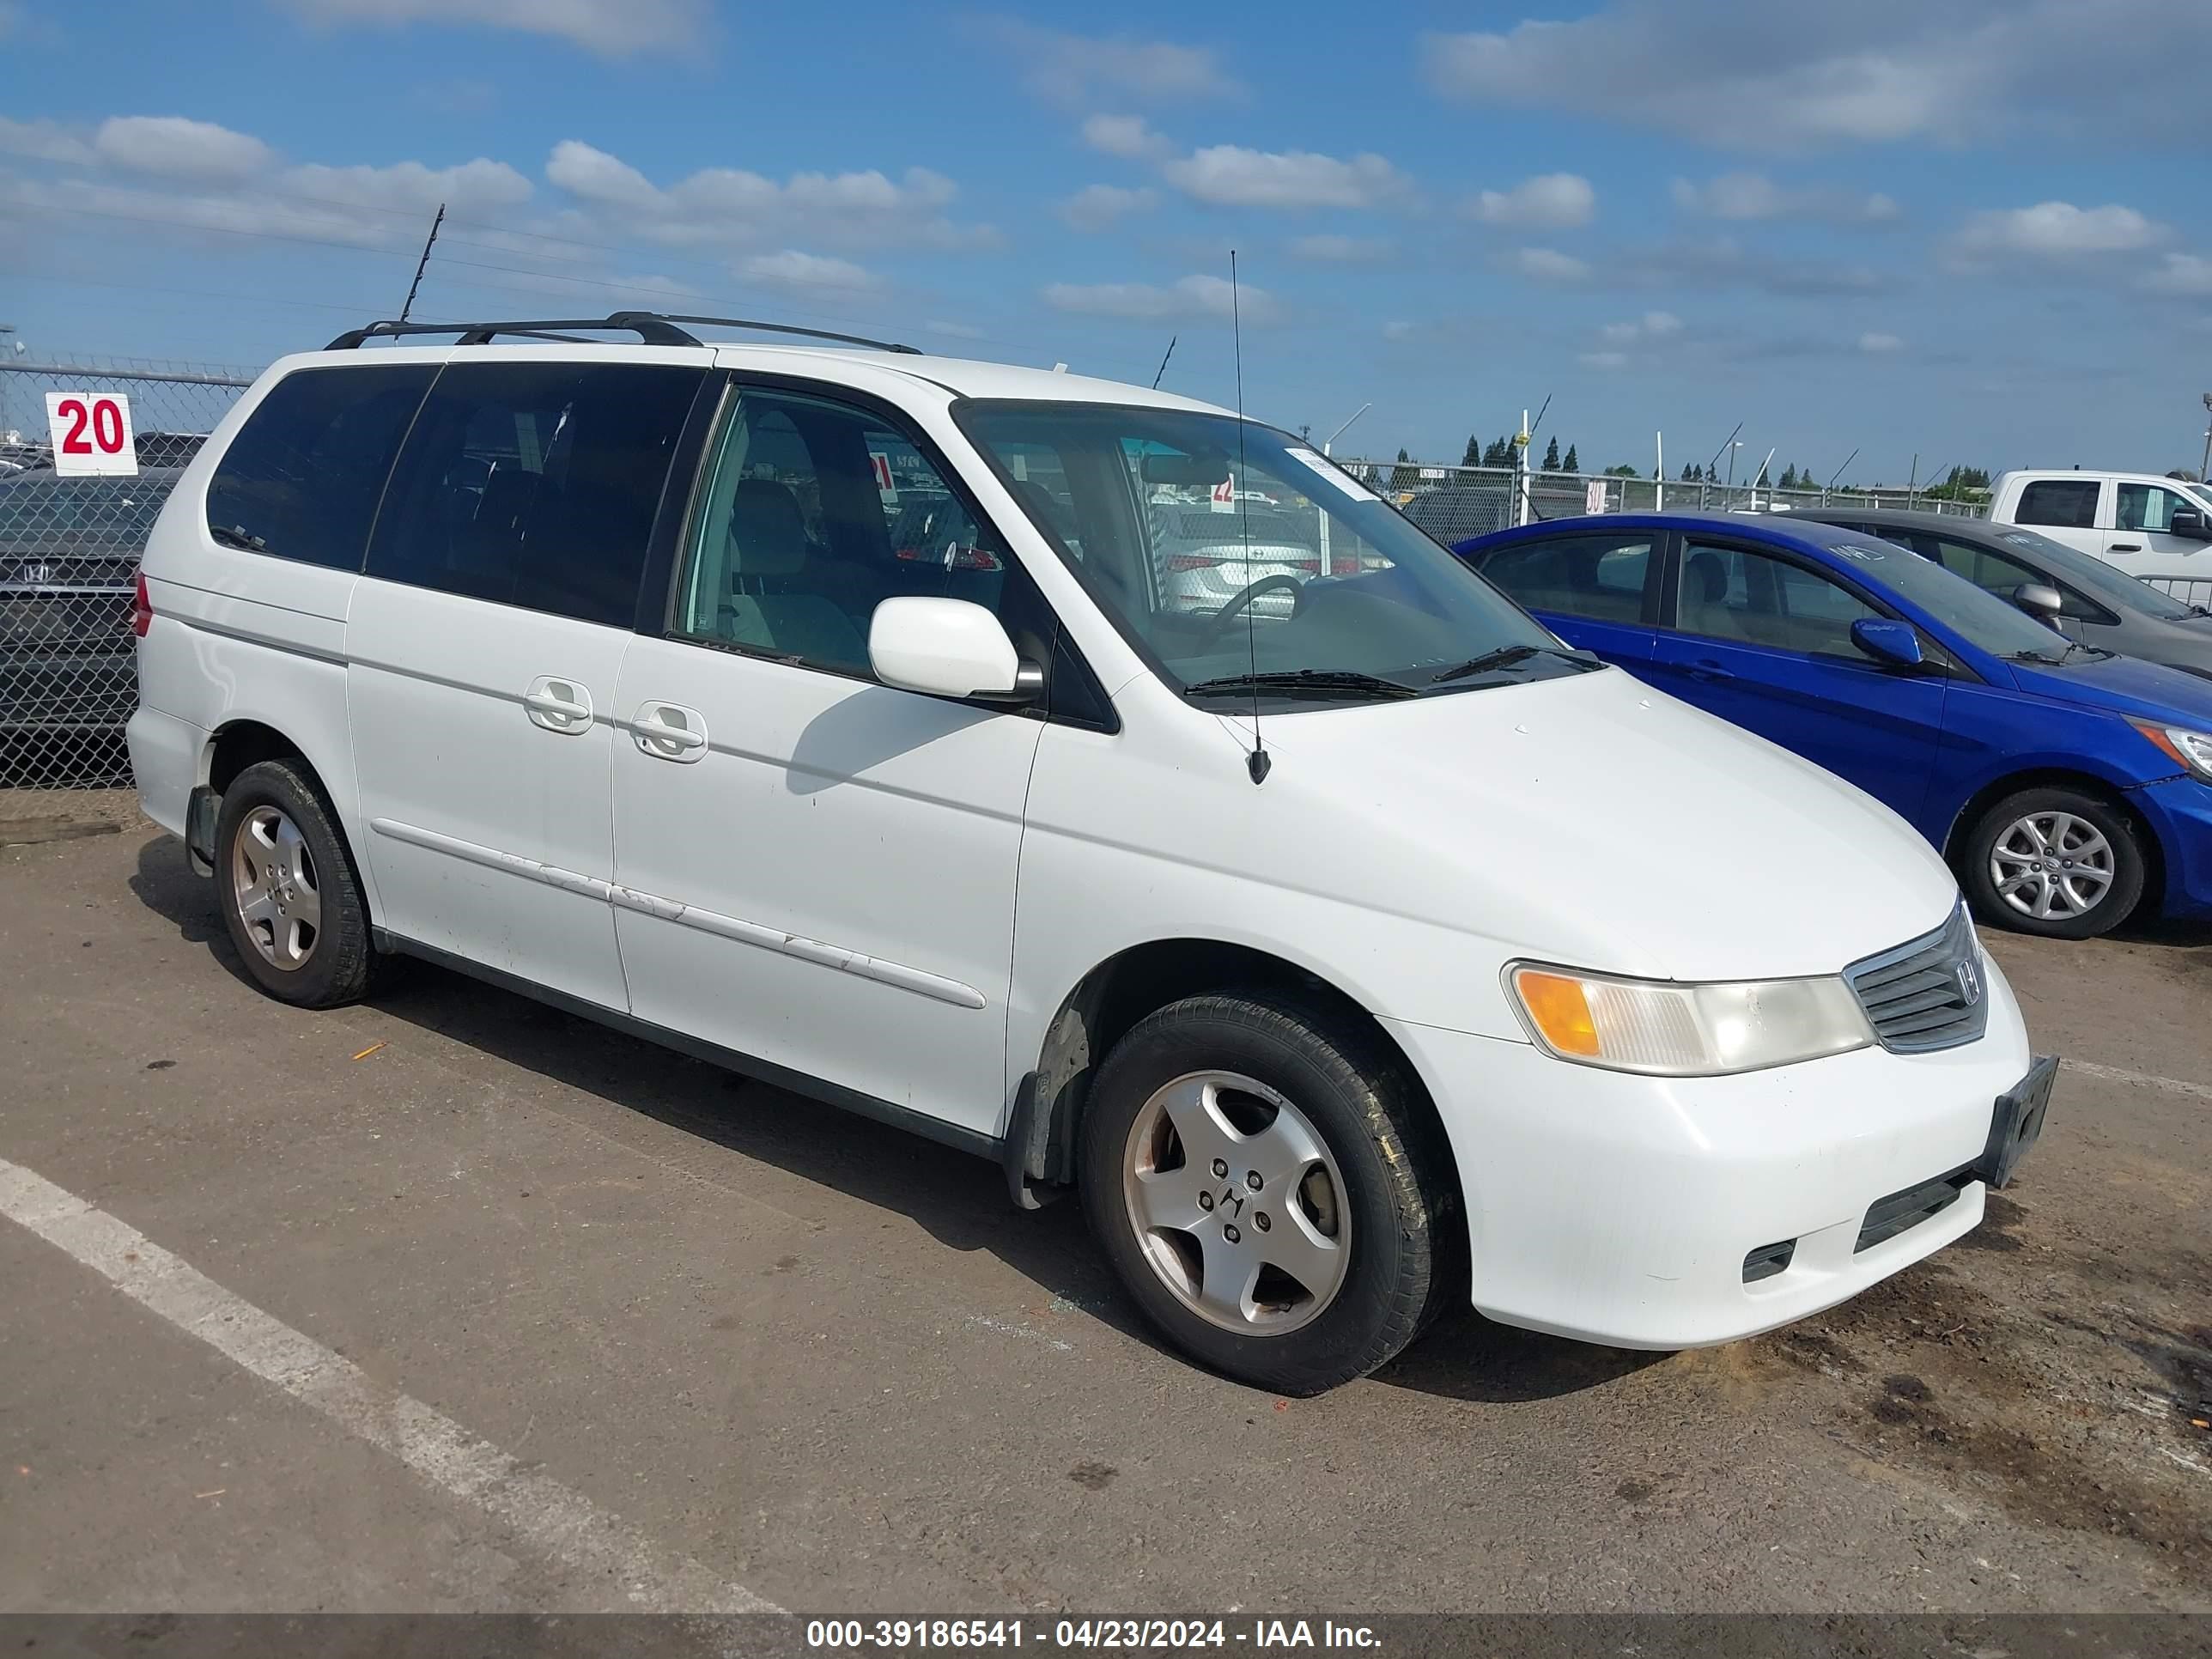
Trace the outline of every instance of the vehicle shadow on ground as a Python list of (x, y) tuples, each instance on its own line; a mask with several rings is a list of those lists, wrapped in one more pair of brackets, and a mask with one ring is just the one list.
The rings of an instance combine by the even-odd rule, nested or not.
[[(988, 1251), (1060, 1303), (1057, 1311), (1091, 1317), (1149, 1346), (1166, 1351), (1121, 1291), (1091, 1241), (1073, 1193), (1036, 1213), (1014, 1211), (997, 1164), (793, 1095), (464, 975), (407, 961), (371, 1001), (380, 1012), (872, 1206), (909, 1218), (950, 1249)], [(1597, 1386), (1660, 1357), (1597, 1348), (1492, 1324), (1468, 1310), (1448, 1313), (1424, 1339), (1376, 1376), (1376, 1382), (1450, 1398), (1499, 1404), (1540, 1401)], [(180, 842), (161, 835), (142, 847), (130, 886), (139, 900), (244, 984), (252, 984), (215, 912), (212, 884), (191, 874)]]

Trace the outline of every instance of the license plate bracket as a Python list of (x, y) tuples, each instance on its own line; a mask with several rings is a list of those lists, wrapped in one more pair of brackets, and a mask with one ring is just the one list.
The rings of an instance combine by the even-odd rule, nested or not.
[(1982, 1158), (1970, 1172), (1994, 1190), (2008, 1185), (2019, 1163), (2042, 1133), (2060, 1060), (2055, 1055), (2038, 1058), (2022, 1079), (1995, 1102), (1990, 1135)]

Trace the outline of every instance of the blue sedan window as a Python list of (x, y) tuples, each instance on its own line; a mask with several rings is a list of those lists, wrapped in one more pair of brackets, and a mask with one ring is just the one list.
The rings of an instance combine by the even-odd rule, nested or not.
[(2065, 652), (2068, 643), (2062, 636), (2001, 599), (1934, 562), (1893, 544), (1838, 532), (1835, 539), (1825, 544), (1831, 555), (1845, 561), (1870, 585), (1886, 589), (1924, 611), (1983, 650), (1999, 657), (2057, 655)]

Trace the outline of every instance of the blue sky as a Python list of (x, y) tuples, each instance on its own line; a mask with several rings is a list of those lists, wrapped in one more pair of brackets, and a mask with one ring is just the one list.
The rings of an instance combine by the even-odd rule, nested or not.
[(601, 313), (624, 306), (729, 311), (911, 339), (925, 347), (1149, 382), (1172, 335), (1171, 390), (1233, 400), (1226, 280), (1233, 246), (1243, 281), (1246, 408), (1319, 438), (1371, 400), (1338, 452), (1456, 459), (1470, 429), (1491, 439), (1549, 396), (1546, 433), (1577, 444), (1584, 466), (1650, 462), (1662, 428), (1669, 471), (1710, 458), (1739, 419), (1750, 451), (1826, 476), (1857, 447), (1851, 478), (1901, 482), (1912, 465), (2196, 466), (2212, 380), (2212, 157), (2203, 91), (2212, 52), (2209, 0), (1517, 1), (1509, 7), (1121, 6), (1021, 13), (848, 0), (835, 8), (711, 4), (708, 0), (244, 0), (191, 9), (117, 0), (83, 9), (0, 0), (0, 314), (33, 354), (98, 353), (255, 364), (398, 307), (433, 209), (450, 209), (416, 313), (431, 318)]

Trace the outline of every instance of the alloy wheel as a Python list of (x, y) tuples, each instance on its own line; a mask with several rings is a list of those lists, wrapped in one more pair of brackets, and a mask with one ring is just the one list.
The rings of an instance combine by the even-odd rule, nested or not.
[(2105, 834), (2088, 820), (2062, 811), (2039, 811), (2016, 820), (1997, 835), (1990, 854), (1989, 870), (1993, 886), (2006, 905), (2035, 920), (2062, 921), (2084, 915), (2104, 901), (2116, 877), (2115, 852)]
[(264, 961), (282, 971), (291, 972), (304, 967), (313, 953), (321, 928), (321, 902), (311, 854), (298, 827), (280, 808), (265, 804), (251, 809), (240, 822), (234, 840), (232, 864), (234, 897), (246, 934)]
[(1251, 1077), (1210, 1070), (1178, 1077), (1156, 1091), (1135, 1115), (1123, 1161), (1123, 1189), (1128, 1219), (1152, 1273), (1182, 1304), (1216, 1326), (1245, 1335), (1276, 1335), (1300, 1328), (1324, 1312), (1341, 1288), (1351, 1255), (1350, 1209), (1339, 1167), (1311, 1122), (1281, 1094)]

